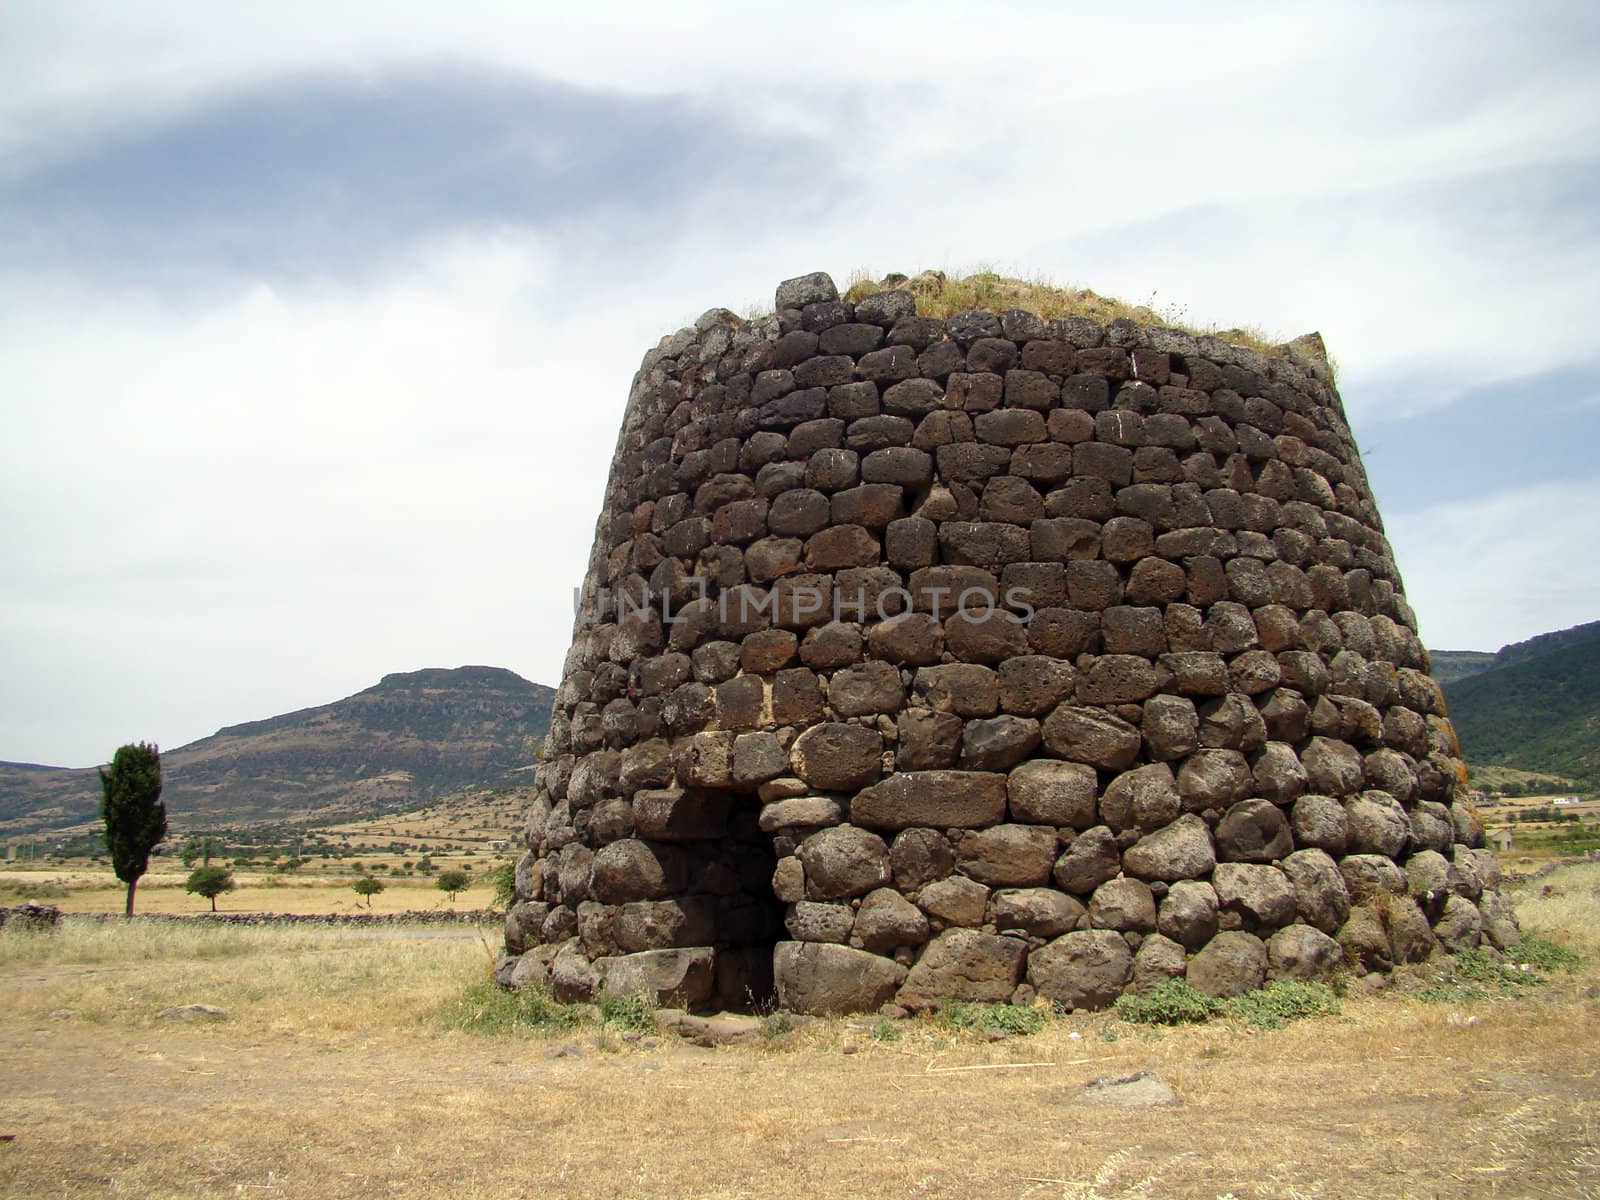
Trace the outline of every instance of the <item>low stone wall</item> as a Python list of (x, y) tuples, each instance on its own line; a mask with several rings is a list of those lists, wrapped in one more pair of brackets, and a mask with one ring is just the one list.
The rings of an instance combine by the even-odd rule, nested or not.
[(646, 354), (626, 410), (518, 866), (501, 981), (548, 984), (563, 1000), (644, 987), (673, 1004), (714, 1007), (756, 998), (814, 1014), (973, 999), (1094, 1008), (1176, 976), (1219, 996), (1348, 964), (1364, 972), (1519, 935), (1466, 790), (1466, 772), (1320, 342), (1314, 334), (1270, 353), (1172, 329), (1011, 311), (923, 316), (908, 289), (845, 300), (821, 273), (782, 283), (773, 316), (747, 322), (714, 309)]
[(0, 927), (15, 929), (40, 930), (52, 930), (58, 927), (63, 919), (63, 915), (57, 906), (29, 903), (12, 907), (0, 907)]

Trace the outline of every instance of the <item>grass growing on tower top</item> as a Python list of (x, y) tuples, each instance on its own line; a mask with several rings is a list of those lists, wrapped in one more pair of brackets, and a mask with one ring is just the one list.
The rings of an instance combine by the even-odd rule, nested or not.
[(1282, 340), (1257, 327), (1222, 327), (1201, 325), (1188, 321), (1185, 307), (1159, 304), (1153, 294), (1145, 304), (1135, 304), (1080, 288), (1060, 285), (1040, 275), (1029, 279), (1004, 276), (992, 270), (982, 269), (967, 274), (930, 271), (905, 279), (890, 276), (878, 280), (861, 271), (852, 272), (844, 297), (854, 302), (872, 293), (898, 287), (910, 290), (916, 297), (918, 314), (940, 318), (975, 309), (999, 312), (1013, 308), (1029, 311), (1047, 319), (1081, 315), (1103, 324), (1123, 317), (1142, 325), (1174, 327), (1199, 336), (1216, 336), (1225, 341), (1271, 354), (1282, 352)]

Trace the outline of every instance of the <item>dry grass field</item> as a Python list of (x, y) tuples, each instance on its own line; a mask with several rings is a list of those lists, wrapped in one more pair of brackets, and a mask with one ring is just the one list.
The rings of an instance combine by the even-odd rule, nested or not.
[[(369, 872), (384, 882), (385, 890), (372, 899), (372, 912), (384, 913), (451, 908), (476, 909), (490, 906), (494, 890), (485, 875), (494, 867), (515, 857), (526, 798), (515, 792), (472, 791), (451, 796), (418, 809), (304, 828), (305, 844), (337, 849), (337, 855), (307, 851), (303, 865), (292, 871), (277, 869), (258, 859), (236, 865), (225, 853), (217, 861), (232, 868), (238, 889), (217, 899), (221, 912), (325, 914), (367, 911), (368, 905), (349, 888), (354, 879)], [(0, 905), (36, 900), (72, 913), (123, 911), (125, 893), (107, 862), (46, 857), (34, 862), (14, 862), (0, 866)], [(210, 911), (209, 901), (183, 891), (189, 870), (171, 853), (154, 857), (136, 892), (136, 911), (154, 913), (197, 913)], [(438, 873), (451, 869), (466, 870), (475, 882), (452, 901), (434, 886)], [(231, 834), (217, 835), (236, 853)], [(296, 839), (292, 830), (284, 836), (291, 849)], [(181, 833), (172, 839), (175, 847), (187, 840)]]
[[(350, 889), (355, 873), (333, 877), (301, 876), (283, 877), (270, 872), (236, 871), (237, 890), (218, 897), (218, 912), (325, 914), (368, 912), (368, 903)], [(10, 904), (29, 899), (56, 906), (68, 913), (121, 913), (126, 894), (107, 868), (90, 869), (74, 866), (44, 872), (0, 872), (0, 903)], [(432, 878), (421, 876), (414, 878), (383, 878), (385, 890), (372, 898), (371, 912), (382, 913), (443, 909), (472, 910), (491, 906), (494, 890), (483, 877), (453, 900), (437, 889)], [(185, 869), (170, 871), (157, 867), (141, 881), (136, 891), (136, 912), (160, 914), (196, 914), (210, 912), (210, 901), (184, 891)]]
[(318, 826), (316, 831), (328, 840), (341, 840), (348, 843), (377, 845), (398, 844), (448, 858), (449, 848), (474, 849), (481, 855), (504, 843), (514, 842), (525, 818), (529, 797), (521, 792), (468, 791), (447, 797), (421, 808)]
[[(469, 1033), (495, 1003), (483, 984), (490, 944), (468, 929), (396, 931), (70, 925), (51, 938), (0, 931), (0, 1058), (7, 1078), (0, 1130), (0, 1195), (26, 1197), (761, 1197), (1369, 1197), (1600, 1196), (1600, 1063), (1589, 1050), (1600, 1036), (1600, 863), (1564, 868), (1518, 897), (1524, 925), (1584, 953), (1582, 966), (1506, 998), (1467, 999), (1403, 988), (1342, 1001), (1341, 1012), (1266, 1031), (1228, 1022), (1154, 1030), (1109, 1014), (1054, 1018), (1037, 1034), (991, 1042), (937, 1022), (818, 1021), (747, 1046), (706, 1049), (602, 1026)], [(1179, 1094), (1176, 1107), (1120, 1109), (1091, 1104), (1085, 1082), (1139, 1070), (1156, 1070)], [(222, 1018), (159, 1019), (161, 1009), (194, 1002), (223, 1007)]]

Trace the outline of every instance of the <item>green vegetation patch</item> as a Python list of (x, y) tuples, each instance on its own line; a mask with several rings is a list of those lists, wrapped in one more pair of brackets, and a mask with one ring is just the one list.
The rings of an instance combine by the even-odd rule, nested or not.
[(783, 1010), (765, 1014), (761, 1019), (760, 1032), (763, 1039), (769, 1043), (776, 1042), (795, 1030), (796, 1025), (791, 1015)]
[(488, 978), (474, 980), (440, 1010), (439, 1021), (447, 1027), (467, 1032), (494, 1035), (527, 1034), (538, 1035), (563, 1033), (582, 1027), (598, 1027), (600, 1032), (617, 1029), (645, 1032), (655, 1031), (654, 1004), (649, 996), (642, 992), (625, 995), (602, 993), (594, 1005), (565, 1003), (555, 1000), (547, 988), (531, 986), (513, 990), (503, 989)]
[(1026, 1036), (1039, 1032), (1046, 1024), (1046, 1012), (1043, 1008), (1023, 1007), (1007, 1004), (986, 1004), (967, 1002), (952, 1002), (940, 1006), (936, 1014), (938, 1022), (954, 1029), (981, 1034), (996, 1032), (1014, 1036)]
[(869, 1029), (869, 1035), (875, 1042), (886, 1043), (898, 1042), (902, 1036), (902, 1032), (895, 1021), (887, 1018), (881, 1018)]
[(1124, 994), (1115, 1001), (1115, 1010), (1118, 1016), (1132, 1024), (1173, 1026), (1183, 1024), (1202, 1023), (1222, 1013), (1222, 1002), (1196, 989), (1183, 978), (1168, 979), (1144, 994)]
[(603, 991), (596, 1002), (602, 1019), (606, 1024), (643, 1032), (653, 1031), (655, 1027), (655, 1005), (651, 997), (643, 992), (621, 995)]
[[(492, 902), (496, 907), (509, 908), (515, 901), (515, 861), (506, 860), (491, 868), (488, 874), (488, 880), (493, 890)], [(433, 870), (432, 864), (425, 859), (426, 867), (419, 863), (419, 869)]]
[(441, 1022), (448, 1027), (471, 1033), (498, 1035), (521, 1033), (543, 1034), (564, 1032), (590, 1022), (588, 1011), (582, 1006), (557, 1002), (546, 989), (530, 987), (514, 990), (502, 989), (490, 979), (479, 979), (468, 985), (458, 997), (446, 1004), (440, 1015)]
[(1314, 1016), (1333, 1015), (1339, 1013), (1339, 1002), (1332, 988), (1320, 983), (1291, 980), (1277, 980), (1264, 987), (1224, 1001), (1224, 1011), (1227, 1016), (1258, 1028), (1279, 1029), (1294, 1021)]
[(1563, 827), (1546, 829), (1534, 828), (1518, 828), (1514, 834), (1514, 846), (1520, 851), (1530, 852), (1541, 851), (1559, 855), (1577, 855), (1600, 849), (1600, 825), (1590, 824), (1573, 824)]
[(1339, 1010), (1338, 998), (1331, 988), (1321, 983), (1286, 980), (1273, 981), (1262, 988), (1222, 1001), (1197, 990), (1184, 979), (1171, 979), (1141, 995), (1125, 994), (1115, 1002), (1116, 1015), (1131, 1024), (1170, 1026), (1201, 1023), (1220, 1017), (1236, 1020), (1256, 1028), (1279, 1029), (1296, 1020), (1314, 1016), (1336, 1014)]
[(1582, 962), (1581, 955), (1567, 947), (1541, 937), (1529, 936), (1497, 958), (1483, 948), (1459, 951), (1446, 960), (1447, 974), (1440, 981), (1416, 992), (1419, 999), (1440, 1003), (1460, 1003), (1512, 997), (1545, 985), (1555, 972), (1570, 973)]

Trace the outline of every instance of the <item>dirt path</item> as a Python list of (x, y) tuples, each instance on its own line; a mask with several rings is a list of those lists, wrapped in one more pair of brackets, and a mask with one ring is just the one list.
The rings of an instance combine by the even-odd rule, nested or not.
[[(574, 1038), (579, 1053), (551, 1057), (565, 1042), (385, 1031), (369, 1036), (246, 1033), (228, 1022), (175, 1028), (22, 1017), (4, 1005), (38, 968), (0, 979), (0, 1055), (5, 1081), (0, 1150), (0, 1192), (7, 1196), (564, 1197), (701, 1196), (719, 1197), (948, 1196), (1018, 1197), (1600, 1196), (1600, 1066), (1587, 1051), (1600, 1031), (1600, 1004), (1576, 992), (1478, 1007), (1467, 1017), (1442, 1007), (1381, 1001), (1347, 1004), (1345, 1016), (1261, 1034), (1207, 1027), (1107, 1043), (1089, 1026), (993, 1044), (923, 1042), (920, 1034), (882, 1045), (843, 1025), (832, 1044), (702, 1050), (668, 1039), (653, 1049), (618, 1042), (614, 1053)], [(1109, 1109), (1085, 1101), (1087, 1079), (1141, 1069), (1158, 1070), (1182, 1100), (1173, 1108)]]

